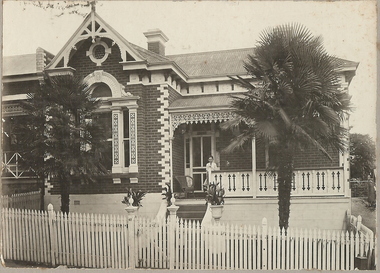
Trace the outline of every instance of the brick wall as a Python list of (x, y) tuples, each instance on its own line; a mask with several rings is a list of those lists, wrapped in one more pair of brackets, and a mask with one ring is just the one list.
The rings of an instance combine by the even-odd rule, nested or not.
[(265, 147), (265, 145), (264, 140), (260, 139), (261, 138), (256, 138), (256, 169), (257, 169), (261, 170), (266, 168)]
[(232, 137), (233, 137), (230, 131), (224, 131), (222, 130), (219, 137), (217, 137), (216, 142), (216, 148), (218, 152), (219, 150), (220, 156), (220, 170), (252, 170), (252, 155), (251, 142), (247, 142), (243, 147), (238, 149), (231, 153), (226, 153), (221, 151), (226, 147), (227, 147)]
[(316, 168), (339, 167), (339, 152), (330, 148), (326, 149), (332, 158), (332, 161), (320, 151), (313, 147), (310, 147), (299, 153), (294, 159), (294, 167), (297, 168), (312, 168), (312, 167)]
[[(92, 44), (91, 39), (87, 39), (78, 49), (70, 60), (68, 65), (76, 69), (76, 74), (84, 78), (89, 74), (96, 70), (102, 70), (109, 73), (115, 77), (119, 82), (125, 86), (125, 91), (141, 98), (138, 100), (137, 119), (137, 143), (138, 149), (137, 153), (139, 173), (138, 174), (138, 183), (134, 184), (130, 184), (130, 180), (128, 176), (122, 176), (120, 184), (114, 184), (111, 177), (101, 179), (93, 185), (73, 185), (71, 192), (78, 194), (117, 193), (121, 193), (125, 192), (127, 187), (151, 192), (161, 192), (163, 176), (158, 173), (163, 172), (163, 167), (159, 163), (163, 157), (159, 152), (163, 146), (159, 143), (163, 136), (158, 132), (163, 126), (159, 121), (161, 114), (158, 109), (162, 106), (162, 92), (158, 90), (159, 85), (153, 85), (145, 86), (141, 84), (128, 85), (128, 73), (122, 69), (120, 51), (117, 45), (112, 46), (112, 52), (101, 66), (97, 66), (86, 56), (86, 52)], [(54, 187), (49, 191), (53, 194), (59, 194), (58, 183), (52, 182)], [(111, 40), (103, 38), (101, 39), (111, 47)]]
[(149, 43), (148, 44), (148, 50), (154, 52), (163, 56), (165, 55), (165, 46), (163, 45), (159, 42), (151, 42)]
[(23, 81), (25, 82), (21, 82), (3, 83), (2, 96), (11, 95), (22, 94), (33, 93), (40, 87), (39, 82), (40, 81)]
[(172, 86), (168, 86), (169, 94), (169, 105), (174, 101), (182, 97), (182, 95), (171, 87)]
[[(230, 131), (221, 131), (220, 136), (217, 140), (217, 149), (220, 153), (220, 164), (221, 170), (247, 169), (251, 169), (252, 164), (251, 155), (251, 142), (245, 143), (243, 147), (236, 150), (232, 153), (228, 154), (221, 151), (227, 146), (233, 137)], [(331, 149), (327, 149), (333, 160), (332, 161), (314, 147), (311, 147), (298, 154), (294, 160), (294, 168), (318, 168), (339, 167), (339, 153)], [(264, 141), (260, 139), (256, 139), (256, 169), (266, 169), (265, 149), (265, 145)], [(229, 165), (226, 164), (228, 160)]]
[(184, 138), (182, 134), (180, 132), (178, 128), (177, 129), (174, 134), (174, 138), (172, 144), (172, 149), (173, 149), (172, 153), (173, 175), (173, 183), (174, 191), (176, 192), (180, 191), (179, 185), (175, 178), (177, 176), (183, 176), (184, 174), (185, 163), (184, 160)]

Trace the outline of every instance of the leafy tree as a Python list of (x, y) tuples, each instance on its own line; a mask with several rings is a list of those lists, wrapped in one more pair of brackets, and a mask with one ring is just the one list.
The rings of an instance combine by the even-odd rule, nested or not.
[(375, 169), (376, 153), (375, 148), (376, 150), (375, 143), (369, 135), (357, 134), (350, 134), (350, 177), (352, 178), (365, 179), (369, 176), (373, 176), (373, 170)]
[(96, 175), (103, 174), (107, 171), (102, 164), (106, 138), (100, 124), (92, 120), (97, 118), (94, 111), (101, 105), (99, 100), (91, 98), (89, 87), (76, 77), (65, 75), (54, 77), (46, 77), (40, 88), (33, 94), (28, 94), (28, 101), (21, 103), (28, 115), (19, 126), (18, 130), (22, 131), (24, 138), (20, 140), (21, 152), (26, 164), (32, 167), (40, 178), (51, 177), (59, 182), (61, 198), (61, 211), (69, 213), (69, 202), (70, 186), (73, 181), (91, 182), (95, 180)]
[(65, 14), (71, 14), (78, 15), (82, 17), (85, 17), (88, 13), (88, 7), (92, 7), (93, 10), (98, 1), (96, 0), (88, 1), (84, 1), (80, 0), (82, 1), (24, 1), (24, 4), (28, 5), (32, 5), (36, 7), (41, 8), (45, 10), (50, 9), (48, 10), (53, 10), (55, 11), (54, 16), (59, 17)]
[[(235, 96), (231, 106), (237, 117), (223, 124), (223, 128), (239, 128), (239, 133), (231, 142), (225, 150), (229, 152), (241, 146), (253, 137), (264, 140), (269, 145), (270, 157), (270, 171), (278, 171), (278, 185), (279, 227), (287, 230), (290, 212), (290, 199), (294, 157), (305, 148), (312, 146), (317, 148), (331, 160), (327, 147), (332, 147), (336, 150), (345, 150), (348, 133), (341, 122), (349, 108), (350, 98), (346, 92), (340, 88), (337, 72), (342, 62), (326, 53), (320, 37), (315, 37), (304, 27), (297, 24), (287, 24), (263, 31), (253, 54), (248, 56), (244, 66), (251, 78), (246, 80), (238, 76), (231, 78), (248, 91), (240, 96)], [(257, 81), (257, 87), (252, 83)]]

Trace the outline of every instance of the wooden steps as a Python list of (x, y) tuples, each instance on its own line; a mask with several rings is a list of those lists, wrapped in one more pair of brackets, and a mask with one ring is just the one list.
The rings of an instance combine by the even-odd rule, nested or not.
[(198, 221), (202, 221), (203, 218), (207, 207), (204, 202), (203, 204), (179, 204), (179, 210), (178, 208), (177, 214), (178, 218), (189, 219)]

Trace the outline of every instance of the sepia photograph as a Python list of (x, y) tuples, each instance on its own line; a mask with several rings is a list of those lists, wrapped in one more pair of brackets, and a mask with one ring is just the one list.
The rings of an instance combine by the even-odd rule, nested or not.
[(376, 176), (377, 24), (377, 1), (33, 1), (2, 0), (1, 117), (2, 123), (1, 146), (2, 168), (0, 188), (0, 257), (2, 270), (105, 270), (206, 270), (377, 270)]

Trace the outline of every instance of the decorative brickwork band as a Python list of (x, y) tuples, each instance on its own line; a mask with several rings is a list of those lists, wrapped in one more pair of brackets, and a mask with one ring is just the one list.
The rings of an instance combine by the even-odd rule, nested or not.
[(116, 113), (114, 113), (113, 116), (112, 130), (113, 134), (113, 139), (114, 161), (114, 165), (118, 165), (119, 163), (119, 145), (118, 126), (118, 119), (119, 115)]
[(133, 164), (137, 164), (136, 147), (136, 114), (134, 113), (130, 113), (130, 132), (129, 136), (130, 140), (130, 163)]
[(173, 132), (179, 125), (184, 123), (189, 124), (195, 123), (220, 122), (225, 121), (231, 119), (235, 117), (235, 114), (232, 112), (224, 111), (221, 111), (217, 112), (208, 112), (198, 113), (200, 112), (194, 113), (189, 113), (171, 114), (171, 119)]

